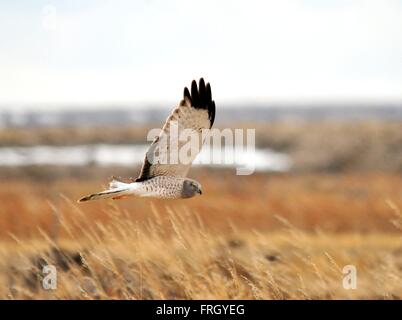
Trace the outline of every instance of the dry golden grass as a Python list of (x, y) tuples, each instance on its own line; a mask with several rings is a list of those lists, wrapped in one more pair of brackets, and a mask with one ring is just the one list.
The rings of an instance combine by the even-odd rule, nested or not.
[[(162, 201), (142, 199), (119, 201), (101, 201), (78, 205), (74, 200), (83, 194), (98, 190), (102, 182), (65, 179), (53, 183), (24, 180), (10, 180), (0, 184), (0, 298), (7, 299), (269, 299), (346, 299), (363, 298), (388, 299), (401, 298), (402, 274), (402, 176), (388, 174), (300, 175), (255, 175), (242, 178), (229, 173), (209, 175), (199, 171), (197, 178), (203, 182), (205, 195), (186, 201)], [(58, 270), (58, 288), (52, 292), (41, 287), (42, 268), (44, 264), (55, 264)], [(342, 285), (344, 265), (355, 265), (358, 273), (357, 290), (345, 290)]]
[[(108, 222), (109, 216), (107, 212), (117, 204), (120, 209), (128, 212), (133, 220), (143, 222), (148, 220), (151, 206), (164, 211), (168, 205), (175, 212), (187, 210), (197, 213), (208, 228), (218, 232), (229, 230), (232, 224), (242, 230), (256, 229), (261, 231), (274, 230), (282, 225), (275, 216), (283, 217), (288, 220), (297, 228), (313, 232), (317, 228), (332, 232), (364, 232), (368, 231), (391, 232), (396, 230), (389, 222), (393, 214), (386, 202), (387, 198), (395, 203), (397, 207), (402, 208), (402, 176), (397, 174), (372, 173), (326, 174), (256, 174), (249, 176), (237, 176), (231, 171), (222, 172), (216, 171), (212, 174), (208, 174), (208, 170), (196, 170), (191, 176), (202, 182), (204, 192), (202, 196), (187, 200), (178, 200), (136, 199), (116, 201), (96, 201), (78, 205), (92, 221)], [(103, 174), (104, 178), (95, 180), (61, 179), (53, 182), (32, 180), (10, 179), (0, 184), (0, 213), (2, 218), (0, 222), (0, 238), (7, 239), (9, 232), (25, 239), (36, 235), (38, 227), (50, 233), (56, 220), (51, 207), (56, 207), (68, 221), (72, 207), (63, 197), (74, 201), (85, 194), (101, 190), (107, 183), (107, 174)]]

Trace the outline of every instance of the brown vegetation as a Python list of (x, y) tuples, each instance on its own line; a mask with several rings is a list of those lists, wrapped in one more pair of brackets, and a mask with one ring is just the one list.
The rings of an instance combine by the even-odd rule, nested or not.
[[(402, 260), (402, 176), (389, 174), (301, 175), (258, 175), (240, 177), (227, 173), (209, 175), (201, 172), (195, 175), (203, 184), (205, 195), (185, 201), (164, 201), (141, 199), (114, 201), (101, 201), (85, 204), (74, 203), (79, 196), (99, 189), (102, 181), (66, 179), (41, 183), (30, 180), (9, 180), (0, 184), (0, 235), (0, 270), (0, 298), (127, 299), (203, 298), (208, 299), (280, 299), (401, 298)], [(43, 264), (55, 264), (59, 273), (57, 290), (44, 290), (41, 286)], [(358, 289), (348, 291), (342, 287), (344, 265), (356, 265), (358, 272)]]
[[(401, 299), (402, 275), (402, 130), (397, 122), (288, 122), (264, 125), (238, 125), (230, 127), (256, 128), (257, 145), (288, 153), (294, 162), (293, 172), (285, 174), (256, 174), (249, 176), (235, 176), (234, 170), (192, 169), (191, 176), (202, 182), (204, 194), (193, 199), (167, 201), (136, 198), (118, 201), (99, 201), (82, 204), (74, 202), (83, 195), (100, 190), (111, 175), (135, 176), (135, 169), (91, 166), (86, 167), (28, 166), (0, 169), (0, 298), (7, 299), (243, 299)], [(1, 129), (0, 146), (47, 144), (54, 145), (97, 143), (144, 143), (148, 127), (122, 128), (72, 128)], [(58, 271), (57, 290), (43, 290), (41, 283), (44, 275), (42, 267), (49, 264), (55, 265)], [(357, 290), (347, 290), (342, 286), (343, 268), (346, 264), (357, 267)]]

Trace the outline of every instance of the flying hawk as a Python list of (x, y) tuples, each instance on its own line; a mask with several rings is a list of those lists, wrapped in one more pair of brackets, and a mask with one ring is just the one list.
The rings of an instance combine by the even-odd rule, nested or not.
[[(169, 199), (190, 198), (198, 194), (203, 194), (200, 183), (192, 179), (186, 177), (192, 162), (200, 151), (205, 138), (204, 132), (212, 127), (215, 117), (215, 103), (212, 99), (211, 88), (209, 83), (205, 84), (204, 79), (200, 78), (198, 86), (194, 79), (191, 84), (191, 93), (185, 86), (183, 98), (177, 107), (175, 107), (167, 119), (158, 137), (155, 138), (146, 154), (139, 177), (130, 183), (125, 183), (116, 179), (111, 180), (108, 190), (86, 196), (77, 201), (81, 202), (105, 198), (120, 199), (129, 196), (151, 197)], [(196, 148), (184, 162), (180, 157), (177, 162), (169, 161), (166, 162), (154, 160), (156, 153), (160, 159), (170, 160), (176, 157), (181, 148), (189, 142), (179, 138), (185, 130), (193, 132), (197, 135)], [(177, 129), (174, 135), (172, 133), (172, 127)]]

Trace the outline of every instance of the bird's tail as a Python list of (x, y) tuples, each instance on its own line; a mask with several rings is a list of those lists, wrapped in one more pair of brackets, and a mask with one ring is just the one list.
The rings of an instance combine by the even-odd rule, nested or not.
[(132, 193), (132, 191), (131, 184), (122, 182), (115, 179), (114, 179), (110, 182), (109, 187), (109, 189), (107, 190), (85, 196), (78, 200), (78, 202), (84, 202), (92, 200), (103, 199), (111, 198), (114, 199), (119, 199)]

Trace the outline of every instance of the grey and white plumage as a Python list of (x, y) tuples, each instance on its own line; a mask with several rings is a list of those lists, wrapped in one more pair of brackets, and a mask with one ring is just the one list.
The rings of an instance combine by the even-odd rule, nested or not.
[[(206, 137), (200, 133), (204, 130), (210, 129), (214, 123), (215, 115), (215, 103), (212, 99), (211, 88), (209, 83), (205, 84), (204, 79), (201, 78), (198, 85), (193, 79), (190, 90), (185, 86), (183, 97), (178, 106), (174, 108), (172, 112), (168, 117), (163, 127), (159, 136), (155, 138), (147, 152), (138, 178), (134, 181), (130, 183), (126, 183), (113, 179), (110, 184), (108, 190), (86, 196), (80, 199), (79, 202), (106, 198), (119, 199), (130, 196), (151, 197), (169, 199), (190, 198), (203, 192), (200, 183), (192, 179), (186, 177), (193, 161), (202, 148), (203, 140)], [(176, 163), (154, 163), (151, 158), (156, 148), (158, 148), (158, 155), (166, 159), (170, 159), (178, 151), (173, 146), (178, 146), (178, 150), (189, 141), (181, 141), (176, 137), (170, 136), (170, 129), (174, 122), (178, 127), (178, 137), (184, 129), (190, 129), (197, 134), (198, 140), (196, 152), (191, 154), (188, 158), (185, 163), (179, 161)]]

